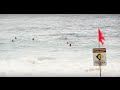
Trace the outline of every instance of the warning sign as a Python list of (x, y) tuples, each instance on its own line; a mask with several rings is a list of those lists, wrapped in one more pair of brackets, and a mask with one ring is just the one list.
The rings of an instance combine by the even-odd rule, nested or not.
[(93, 48), (93, 56), (94, 66), (100, 66), (98, 65), (105, 66), (107, 64), (106, 61), (106, 48)]

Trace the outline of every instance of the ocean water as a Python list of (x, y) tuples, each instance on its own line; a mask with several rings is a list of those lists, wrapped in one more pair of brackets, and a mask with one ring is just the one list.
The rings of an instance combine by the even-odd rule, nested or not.
[[(92, 49), (98, 47), (98, 26), (101, 30), (105, 38), (105, 44), (100, 46), (106, 48), (107, 66), (103, 66), (102, 69), (102, 76), (106, 76), (107, 77), (111, 76), (113, 77), (120, 76), (120, 59), (119, 61), (120, 53), (120, 15), (118, 14), (0, 14), (0, 76), (49, 76), (53, 77), (54, 76), (59, 76), (90, 77), (99, 77), (99, 67), (95, 66), (93, 66), (93, 54)], [(71, 47), (66, 43), (71, 43)], [(17, 37), (17, 39), (14, 38)], [(34, 38), (34, 40), (31, 39)], [(14, 42), (11, 41), (14, 40)]]

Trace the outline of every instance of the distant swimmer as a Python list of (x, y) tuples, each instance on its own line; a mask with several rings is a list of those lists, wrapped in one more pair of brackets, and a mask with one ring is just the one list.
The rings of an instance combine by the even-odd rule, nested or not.
[(34, 38), (31, 39), (34, 40)]
[(69, 44), (68, 41), (67, 44)]
[(71, 46), (71, 44), (68, 45)]
[(15, 39), (17, 39), (16, 36)]
[(11, 41), (14, 42), (14, 40)]

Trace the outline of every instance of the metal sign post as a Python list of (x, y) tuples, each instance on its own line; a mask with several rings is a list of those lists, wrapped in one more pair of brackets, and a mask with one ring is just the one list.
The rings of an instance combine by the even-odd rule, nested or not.
[(99, 66), (100, 76), (101, 78), (102, 74), (102, 71), (101, 66), (106, 66), (107, 65), (106, 58), (106, 48), (93, 48), (93, 54), (94, 66)]
[(100, 73), (100, 78), (101, 76), (101, 62), (99, 63)]
[[(101, 60), (101, 54), (100, 57), (99, 62), (100, 60), (99, 64), (100, 72), (100, 78), (101, 76), (101, 63), (100, 58)], [(98, 42), (99, 44), (99, 49), (100, 47), (100, 42)]]

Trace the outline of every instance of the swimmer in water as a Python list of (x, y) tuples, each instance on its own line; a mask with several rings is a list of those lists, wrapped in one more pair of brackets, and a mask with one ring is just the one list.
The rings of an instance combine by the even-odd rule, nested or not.
[(17, 39), (16, 36), (15, 39)]
[(71, 46), (71, 44), (68, 45)]
[(11, 41), (14, 42), (14, 40)]
[(34, 38), (31, 39), (34, 40)]
[(68, 41), (67, 44), (69, 44)]

